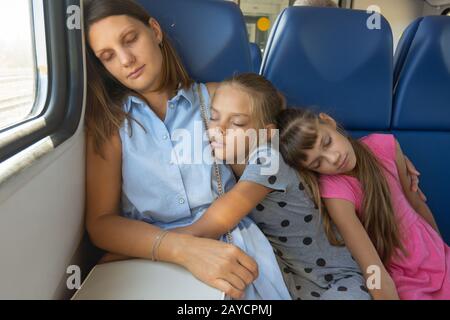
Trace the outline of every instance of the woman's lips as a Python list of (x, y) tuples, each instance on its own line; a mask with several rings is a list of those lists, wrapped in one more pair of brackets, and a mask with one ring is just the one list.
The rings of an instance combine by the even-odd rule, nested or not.
[(132, 73), (128, 76), (128, 78), (133, 80), (139, 78), (142, 74), (145, 67), (145, 65), (137, 69)]

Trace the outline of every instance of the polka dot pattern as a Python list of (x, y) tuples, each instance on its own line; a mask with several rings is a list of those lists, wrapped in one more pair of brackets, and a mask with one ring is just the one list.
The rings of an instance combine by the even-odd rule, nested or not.
[(290, 221), (288, 220), (284, 220), (281, 222), (281, 226), (284, 228), (288, 227), (290, 225)]
[(317, 260), (316, 263), (319, 267), (324, 267), (326, 265), (326, 261), (323, 259), (321, 258)]
[(312, 244), (313, 240), (311, 239), (313, 238), (307, 237), (303, 239), (303, 244), (307, 246)]
[(275, 176), (270, 176), (268, 179), (269, 184), (270, 184), (272, 185), (276, 183), (277, 179), (277, 177)]
[(332, 276), (334, 275), (328, 274), (324, 276), (325, 280), (325, 281), (329, 282), (333, 281), (334, 277)]
[(286, 202), (278, 202), (279, 207), (283, 208), (288, 204)]

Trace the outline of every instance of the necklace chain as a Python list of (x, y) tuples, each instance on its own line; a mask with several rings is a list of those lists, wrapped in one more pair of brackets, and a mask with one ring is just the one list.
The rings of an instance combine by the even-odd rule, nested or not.
[[(197, 86), (198, 93), (200, 100), (200, 108), (202, 120), (205, 128), (208, 140), (209, 142), (210, 140), (209, 127), (208, 122), (208, 118), (206, 113), (206, 109), (200, 85)], [(212, 152), (214, 172), (215, 177), (217, 182), (218, 190), (218, 197), (221, 197), (224, 193), (221, 175), (219, 165), (218, 165), (214, 156), (213, 152)], [(230, 231), (229, 230), (226, 234), (226, 238), (228, 243), (232, 244), (233, 241), (232, 236)]]

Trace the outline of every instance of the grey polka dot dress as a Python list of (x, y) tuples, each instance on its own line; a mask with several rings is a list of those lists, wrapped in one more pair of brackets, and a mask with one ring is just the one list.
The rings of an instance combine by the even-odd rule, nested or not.
[(365, 285), (365, 281), (357, 264), (346, 247), (337, 247), (330, 244), (321, 225), (318, 209), (307, 193), (305, 185), (296, 171), (285, 163), (279, 153), (270, 147), (266, 146), (258, 148), (252, 155), (240, 181), (247, 181), (268, 187), (273, 190), (249, 215), (268, 238), (274, 250), (285, 281), (293, 299), (310, 300), (320, 299), (335, 300), (366, 300), (371, 298)]

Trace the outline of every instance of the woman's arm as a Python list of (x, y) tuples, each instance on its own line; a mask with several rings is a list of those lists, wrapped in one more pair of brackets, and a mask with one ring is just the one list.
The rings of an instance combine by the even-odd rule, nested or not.
[(370, 293), (374, 299), (378, 300), (399, 299), (395, 284), (385, 268), (377, 252), (361, 222), (357, 216), (353, 203), (346, 200), (336, 199), (324, 199), (324, 202), (331, 218), (337, 227), (347, 247), (363, 272), (366, 281), (372, 274), (368, 273), (370, 267), (375, 266), (379, 268), (381, 277), (380, 282), (380, 288), (368, 288)]
[(409, 202), (416, 212), (420, 214), (435, 230), (439, 233), (438, 227), (431, 211), (425, 202), (420, 196), (417, 192), (412, 191), (410, 187), (410, 183), (407, 171), (407, 167), (405, 157), (397, 140), (396, 142), (396, 163), (403, 191)]
[[(151, 259), (153, 244), (161, 230), (148, 223), (127, 219), (119, 215), (120, 209), (121, 179), (121, 143), (118, 132), (103, 146), (104, 158), (95, 152), (92, 138), (87, 136), (86, 181), (86, 224), (89, 235), (93, 243), (98, 247), (109, 252), (125, 257), (133, 257)], [(208, 239), (203, 239), (171, 232), (162, 241), (158, 251), (159, 260), (182, 265), (201, 281), (224, 292), (234, 298), (241, 298), (247, 285), (253, 282), (258, 275), (258, 268), (256, 262), (235, 246)]]
[(174, 229), (174, 231), (193, 235), (200, 237), (216, 239), (235, 227), (239, 222), (244, 217), (264, 199), (272, 190), (266, 187), (252, 182), (244, 181), (238, 183), (228, 192), (218, 199), (210, 206), (202, 217), (192, 225), (186, 227)]

